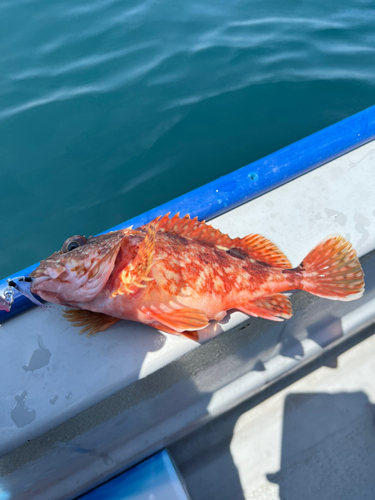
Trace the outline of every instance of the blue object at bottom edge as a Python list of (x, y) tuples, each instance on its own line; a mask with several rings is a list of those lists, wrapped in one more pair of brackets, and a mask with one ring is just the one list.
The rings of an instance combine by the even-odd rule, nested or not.
[(177, 472), (167, 451), (163, 450), (143, 462), (79, 497), (82, 500), (122, 500), (126, 499), (143, 500), (148, 500), (151, 498), (154, 500), (189, 500), (185, 490), (181, 483)]

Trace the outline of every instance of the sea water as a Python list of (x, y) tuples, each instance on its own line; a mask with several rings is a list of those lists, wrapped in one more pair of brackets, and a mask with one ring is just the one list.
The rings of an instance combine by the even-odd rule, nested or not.
[(1, 0), (0, 5), (0, 157), (1, 183), (0, 278), (12, 274), (60, 249), (65, 239), (74, 234), (95, 234), (225, 174), (367, 107), (375, 104), (375, 10), (373, 1), (355, 0), (326, 1), (230, 0)]

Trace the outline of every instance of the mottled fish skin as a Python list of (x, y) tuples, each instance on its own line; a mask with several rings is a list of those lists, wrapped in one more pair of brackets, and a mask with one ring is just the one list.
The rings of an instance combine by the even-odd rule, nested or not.
[(86, 244), (70, 252), (57, 252), (42, 262), (33, 273), (32, 291), (45, 300), (94, 312), (92, 316), (85, 311), (69, 312), (68, 319), (95, 332), (104, 330), (118, 318), (138, 321), (171, 333), (186, 333), (204, 328), (210, 320), (221, 320), (229, 309), (238, 309), (248, 314), (278, 321), (291, 317), (292, 311), (289, 299), (280, 293), (300, 288), (324, 297), (342, 300), (351, 300), (359, 297), (364, 290), (363, 273), (355, 252), (351, 245), (339, 235), (331, 236), (315, 248), (298, 268), (292, 270), (288, 260), (275, 245), (258, 235), (232, 239), (199, 220), (176, 216), (171, 219), (166, 215), (137, 230), (127, 229), (89, 238)]
[[(111, 298), (112, 294), (120, 287), (120, 272), (134, 255), (135, 256), (144, 236), (140, 235), (124, 243), (125, 251), (120, 257), (116, 269), (104, 289), (102, 295), (97, 297), (90, 305), (95, 311), (117, 316), (126, 309), (131, 316), (126, 319), (142, 319), (142, 309), (146, 307), (171, 306), (181, 306), (204, 310), (209, 319), (213, 319), (224, 311), (237, 307), (241, 303), (268, 292), (272, 293), (274, 289), (290, 289), (290, 283), (283, 274), (283, 270), (273, 268), (259, 262), (251, 262), (249, 258), (234, 257), (228, 252), (218, 249), (214, 244), (198, 242), (173, 234), (161, 233), (156, 235), (156, 244), (152, 268), (150, 274), (153, 279), (145, 289), (139, 289), (135, 294), (121, 295)], [(277, 281), (280, 286), (274, 286)]]

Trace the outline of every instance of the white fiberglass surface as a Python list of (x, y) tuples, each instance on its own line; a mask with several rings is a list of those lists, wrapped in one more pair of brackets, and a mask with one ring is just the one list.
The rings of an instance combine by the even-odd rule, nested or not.
[[(151, 373), (200, 345), (185, 338), (160, 333), (144, 325), (122, 321), (113, 326), (107, 331), (92, 338), (78, 335), (78, 330), (61, 317), (61, 307), (53, 306), (49, 312), (34, 308), (4, 323), (0, 330), (0, 347), (2, 355), (0, 399), (0, 448), (3, 453), (27, 441), (126, 386)], [(320, 240), (333, 233), (340, 233), (351, 241), (361, 256), (375, 248), (375, 205), (372, 198), (375, 188), (375, 143), (372, 142), (287, 184), (211, 221), (212, 225), (234, 237), (254, 233), (260, 233), (272, 240), (296, 266)], [(211, 326), (200, 336), (205, 340), (240, 323), (247, 317), (241, 313), (234, 313), (220, 324)]]

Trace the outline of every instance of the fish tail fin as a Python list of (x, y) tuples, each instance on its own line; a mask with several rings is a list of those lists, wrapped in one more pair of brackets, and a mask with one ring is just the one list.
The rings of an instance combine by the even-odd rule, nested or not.
[(310, 293), (322, 297), (334, 300), (350, 301), (361, 297), (364, 291), (364, 274), (355, 250), (352, 246), (346, 239), (339, 235), (330, 235), (315, 247), (307, 256), (296, 271), (301, 274), (300, 279), (300, 287)]

